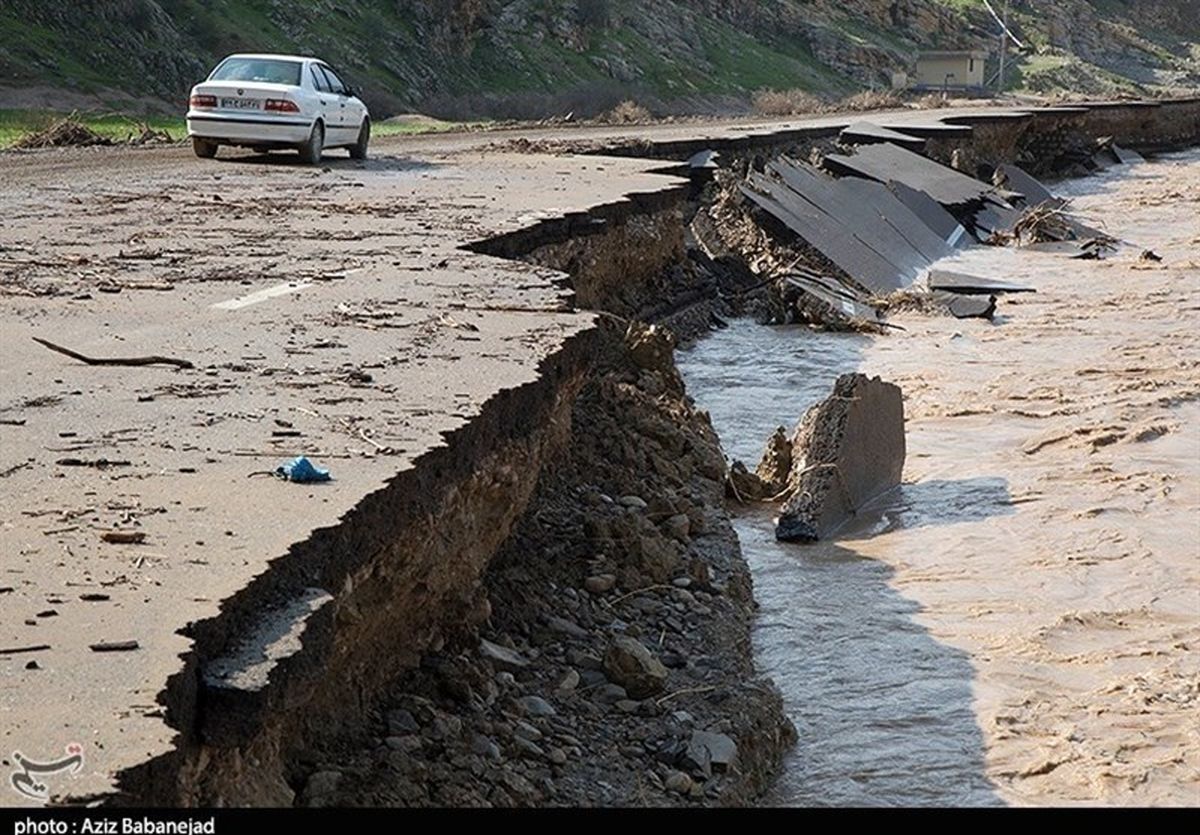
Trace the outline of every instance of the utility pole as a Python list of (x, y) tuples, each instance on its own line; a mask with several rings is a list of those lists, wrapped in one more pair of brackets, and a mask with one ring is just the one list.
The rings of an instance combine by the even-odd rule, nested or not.
[(997, 92), (1003, 91), (1005, 83), (1005, 77), (1007, 54), (1007, 43), (1010, 39), (1018, 49), (1023, 50), (1025, 46), (1012, 32), (1008, 25), (1010, 4), (1009, 0), (1004, 0), (1003, 16), (997, 12), (989, 0), (982, 0), (983, 5), (1000, 28), (999, 61), (999, 66), (996, 78)]
[(1005, 0), (1003, 12), (1003, 18), (1001, 30), (999, 36), (1000, 42), (999, 46), (1000, 50), (999, 55), (999, 68), (997, 84), (997, 93), (1003, 93), (1005, 86), (1006, 57), (1007, 51), (1009, 0)]

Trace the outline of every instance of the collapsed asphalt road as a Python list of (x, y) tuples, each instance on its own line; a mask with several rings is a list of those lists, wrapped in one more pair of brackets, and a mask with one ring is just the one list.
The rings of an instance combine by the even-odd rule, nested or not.
[[(377, 689), (440, 643), (448, 626), (479, 615), (479, 578), (532, 497), (542, 464), (555, 456), (558, 428), (588, 375), (596, 334), (594, 314), (575, 309), (566, 273), (479, 254), (463, 246), (532, 227), (595, 233), (687, 189), (685, 182), (656, 172), (661, 160), (529, 153), (529, 137), (469, 136), (382, 143), (366, 165), (332, 160), (320, 170), (246, 156), (199, 164), (180, 149), (86, 150), (6, 155), (0, 158), (3, 292), (0, 485), (6, 498), (0, 544), (6, 559), (0, 580), (3, 743), (29, 756), (49, 758), (70, 743), (84, 745), (84, 773), (57, 791), (113, 803), (291, 802), (281, 767), (282, 720), (302, 708), (311, 723), (369, 707)], [(670, 127), (631, 133), (578, 132), (569, 141), (613, 143), (612, 151), (669, 157), (702, 144), (785, 143), (840, 127), (829, 118), (806, 126)], [(279, 463), (301, 453), (334, 473), (328, 484), (299, 485), (270, 477)], [(34, 336), (92, 358), (166, 357), (192, 365), (90, 365), (44, 348)], [(910, 127), (934, 116), (898, 115)]]

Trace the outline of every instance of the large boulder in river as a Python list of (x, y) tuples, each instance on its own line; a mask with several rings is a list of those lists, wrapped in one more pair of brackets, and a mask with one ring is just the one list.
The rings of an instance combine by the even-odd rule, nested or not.
[(869, 502), (900, 484), (906, 455), (902, 393), (898, 386), (858, 373), (839, 376), (831, 396), (808, 410), (793, 437), (791, 471), (788, 480), (788, 496), (777, 523), (776, 536), (780, 541), (810, 542), (827, 537)]

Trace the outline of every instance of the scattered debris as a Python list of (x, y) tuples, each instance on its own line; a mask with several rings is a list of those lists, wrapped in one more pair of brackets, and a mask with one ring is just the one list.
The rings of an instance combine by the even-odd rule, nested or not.
[(138, 122), (134, 133), (126, 140), (127, 144), (137, 146), (149, 144), (169, 144), (175, 141), (167, 131), (151, 128), (147, 122)]
[(8, 648), (0, 648), (0, 655), (11, 655), (42, 651), (51, 649), (50, 645), (41, 644), (43, 645), (37, 645)]
[(87, 467), (101, 469), (105, 469), (110, 467), (131, 466), (131, 462), (126, 460), (111, 460), (103, 458), (93, 460), (74, 458), (64, 458), (56, 460), (55, 464), (62, 466)]
[(1055, 199), (1038, 203), (1025, 209), (1010, 230), (995, 232), (987, 242), (998, 245), (1014, 242), (1020, 246), (1038, 251), (1065, 255), (1077, 258), (1099, 258), (1110, 251), (1115, 251), (1119, 242), (1107, 234), (1083, 224), (1068, 214), (1069, 201)]
[(957, 319), (974, 318), (990, 319), (994, 316), (997, 300), (995, 295), (965, 294), (945, 292), (934, 292), (932, 296), (933, 301), (942, 304), (950, 315)]
[(275, 470), (275, 474), (283, 479), (296, 483), (313, 483), (324, 482), (332, 480), (329, 470), (315, 466), (307, 457), (300, 456), (282, 464)]
[(927, 282), (930, 289), (965, 295), (988, 295), (1000, 293), (1033, 293), (1037, 290), (1032, 287), (945, 270), (931, 270), (928, 276)]
[(1003, 164), (998, 166), (993, 176), (993, 182), (998, 186), (1020, 194), (1024, 199), (1025, 205), (1030, 207), (1048, 205), (1059, 207), (1065, 205), (1067, 201), (1056, 197), (1041, 183), (1022, 169), (1013, 164)]
[(1024, 248), (1033, 251), (1049, 254), (1064, 255), (1071, 258), (1089, 260), (1096, 260), (1115, 250), (1117, 245), (1114, 239), (1105, 236), (1082, 241), (1046, 241), (1028, 244)]
[(38, 337), (33, 337), (34, 341), (52, 350), (91, 365), (124, 366), (142, 366), (160, 364), (172, 365), (182, 369), (194, 369), (194, 364), (186, 360), (156, 355), (128, 358), (93, 358)]
[(850, 289), (835, 279), (795, 267), (781, 277), (783, 281), (807, 295), (805, 300), (797, 300), (795, 306), (804, 321), (839, 330), (875, 332), (887, 327), (880, 312), (864, 295)]
[(75, 113), (60, 120), (44, 130), (27, 135), (15, 143), (14, 147), (20, 149), (34, 149), (54, 147), (112, 145), (113, 141), (75, 120)]
[(446, 327), (464, 330), (471, 332), (479, 332), (479, 327), (471, 323), (458, 320), (447, 314), (444, 313), (439, 315), (437, 322)]
[(1152, 250), (1147, 249), (1142, 251), (1139, 257), (1139, 261), (1148, 262), (1160, 263), (1164, 260), (1161, 256)]
[(79, 596), (79, 600), (86, 602), (101, 602), (108, 601), (111, 599), (110, 595), (102, 593), (86, 593)]
[(1031, 207), (1024, 212), (1013, 227), (1013, 236), (1018, 243), (1035, 243), (1070, 240), (1074, 237), (1074, 229), (1070, 219), (1065, 213), (1062, 207), (1058, 207), (1045, 203), (1040, 203)]
[(27, 461), (12, 466), (0, 471), (0, 478), (5, 478), (20, 470), (31, 466), (31, 462)]
[(126, 640), (128, 641), (104, 642), (100, 642), (88, 645), (90, 649), (95, 652), (122, 652), (136, 650), (139, 648), (139, 643), (135, 640)]
[(106, 542), (117, 544), (142, 544), (146, 539), (146, 533), (139, 531), (124, 531), (112, 530), (101, 533), (101, 539)]

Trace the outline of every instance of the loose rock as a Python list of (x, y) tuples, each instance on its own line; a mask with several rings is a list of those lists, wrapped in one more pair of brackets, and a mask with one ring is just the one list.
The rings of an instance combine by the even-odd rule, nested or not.
[(662, 527), (665, 533), (680, 542), (686, 543), (690, 540), (691, 526), (689, 517), (685, 514), (677, 514), (670, 517), (663, 522)]
[(572, 691), (576, 689), (580, 682), (580, 676), (578, 672), (573, 669), (569, 669), (564, 675), (557, 685), (557, 689), (561, 691)]
[(731, 738), (723, 734), (701, 731), (693, 731), (689, 743), (685, 758), (703, 771), (724, 772), (733, 766), (737, 758), (737, 745)]
[(301, 796), (301, 804), (308, 807), (321, 807), (331, 803), (337, 790), (342, 778), (341, 772), (330, 770), (314, 772), (308, 779)]
[(485, 639), (481, 639), (479, 651), (481, 656), (491, 661), (497, 669), (510, 672), (516, 672), (528, 667), (529, 662), (517, 652)]
[(541, 697), (534, 695), (518, 698), (517, 703), (521, 710), (528, 715), (536, 717), (545, 717), (557, 715), (556, 709), (551, 704)]
[(664, 787), (669, 791), (679, 794), (689, 794), (693, 788), (694, 782), (690, 776), (685, 773), (677, 771), (671, 771), (664, 780)]
[(386, 716), (389, 732), (394, 736), (401, 736), (418, 732), (420, 727), (412, 713), (407, 710), (397, 709), (388, 712)]
[(591, 593), (598, 595), (603, 594), (611, 590), (616, 584), (617, 579), (615, 575), (611, 574), (602, 574), (588, 577), (585, 581), (585, 589)]
[(472, 737), (471, 747), (472, 753), (494, 761), (498, 761), (502, 759), (500, 748), (493, 740), (486, 736), (481, 734), (477, 734)]
[(604, 669), (609, 678), (624, 687), (631, 697), (639, 699), (651, 697), (663, 691), (668, 675), (667, 669), (641, 642), (626, 636), (618, 636), (609, 647), (604, 659)]

